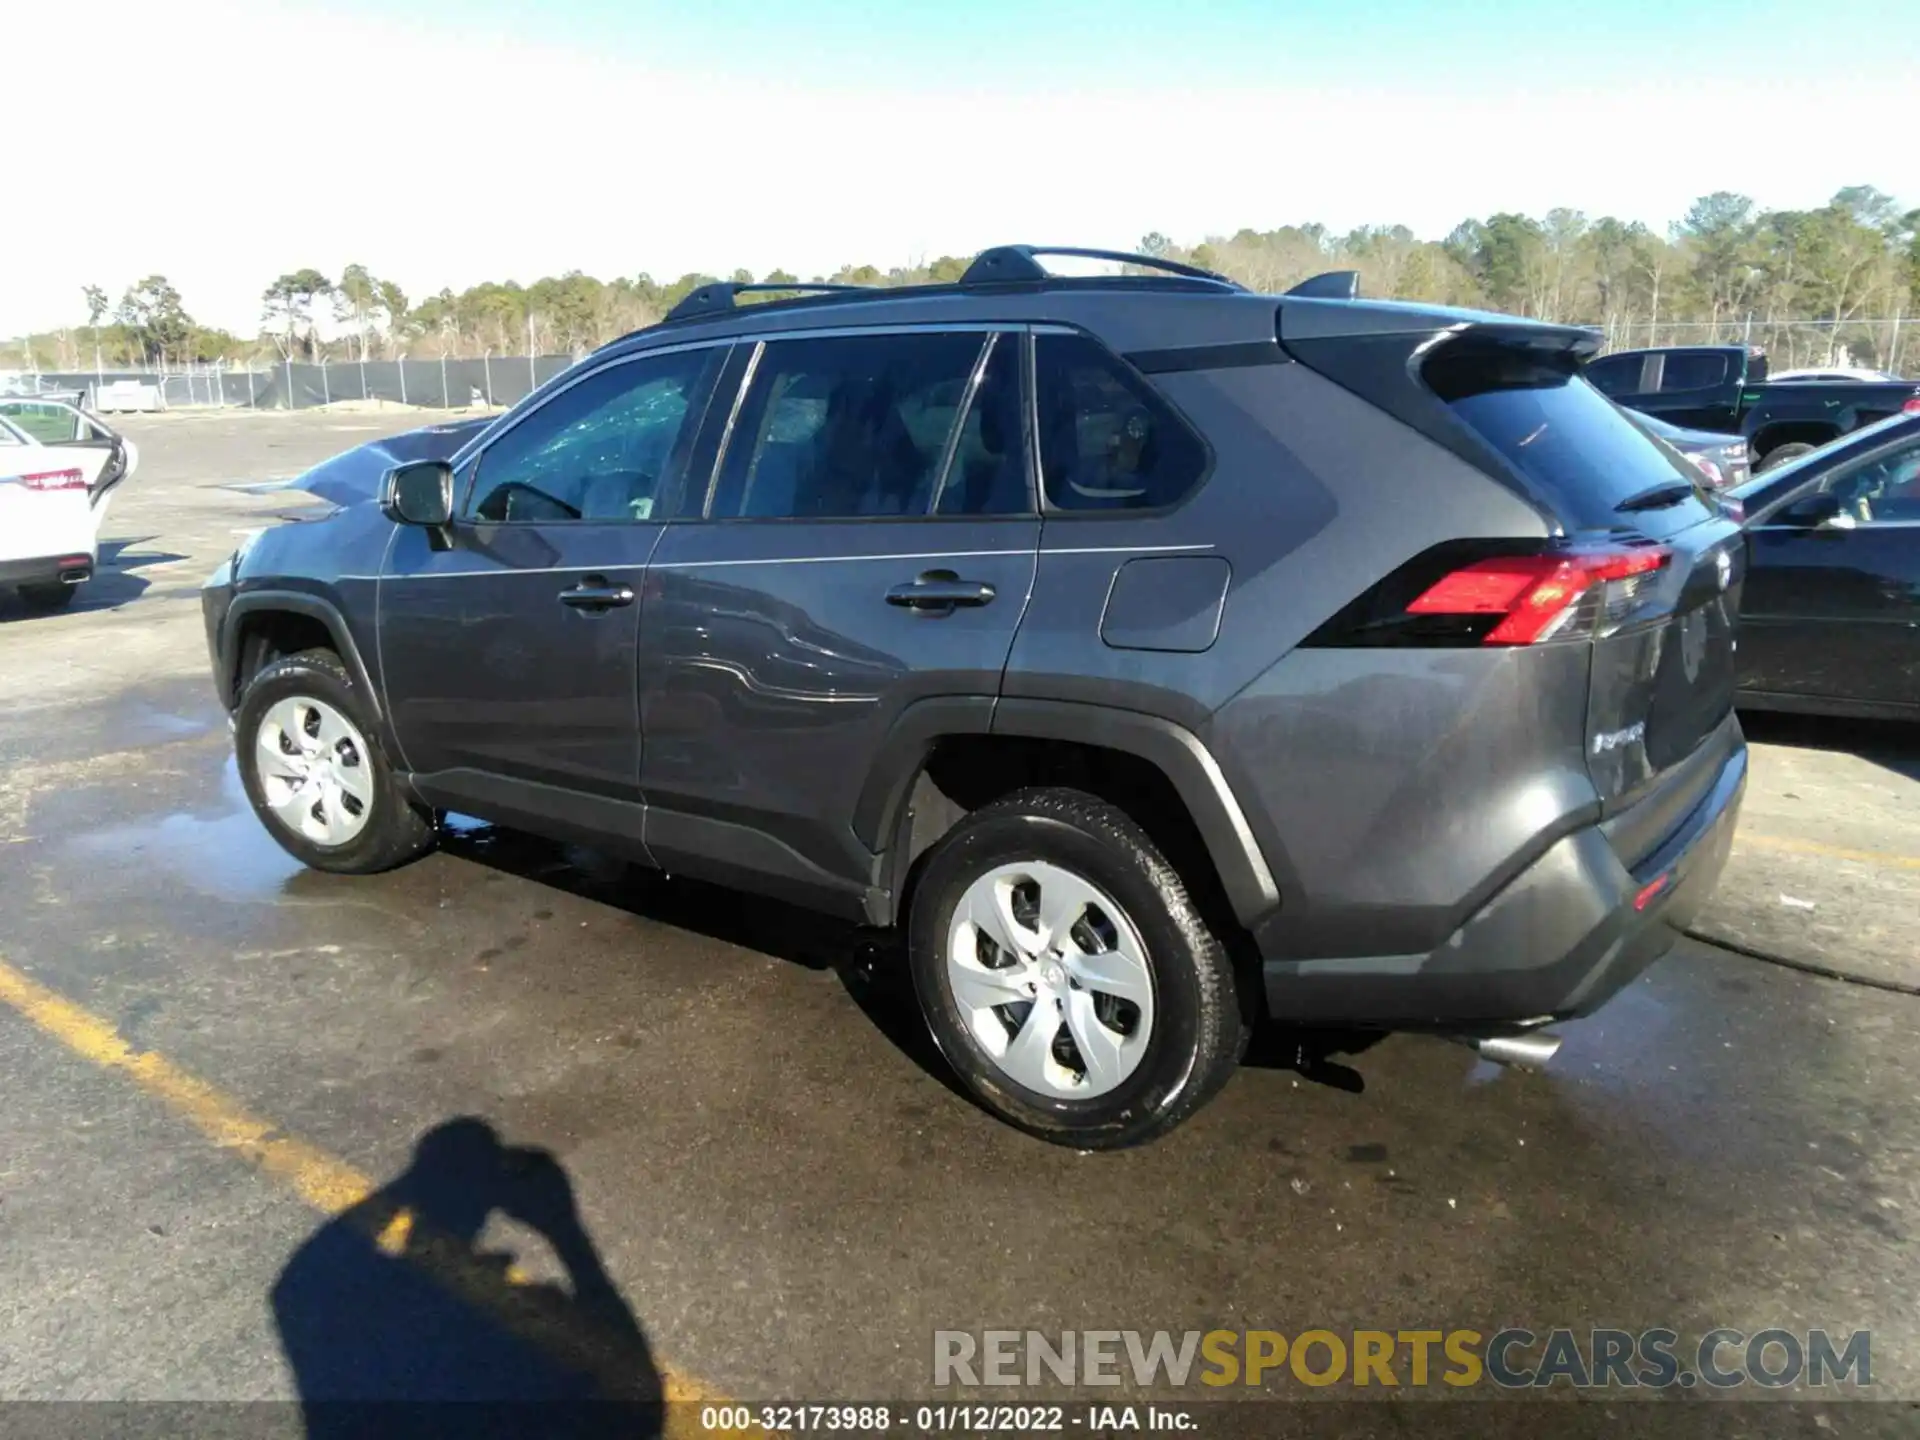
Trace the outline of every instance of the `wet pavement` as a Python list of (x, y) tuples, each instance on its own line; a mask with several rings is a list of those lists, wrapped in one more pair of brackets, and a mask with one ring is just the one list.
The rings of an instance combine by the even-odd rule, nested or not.
[[(425, 861), (377, 878), (306, 873), (272, 844), (245, 805), (207, 678), (190, 587), (275, 499), (222, 489), (190, 426), (148, 422), (146, 463), (108, 529), (192, 562), (47, 622), (0, 619), (0, 962), (266, 1122), (266, 1136), (213, 1144), (212, 1101), (89, 1044), (82, 1026), (0, 1010), (0, 1398), (287, 1398), (350, 1335), (381, 1334), (379, 1354), (458, 1388), (431, 1353), (450, 1344), (445, 1315), (351, 1276), (370, 1250), (303, 1200), (300, 1155), (333, 1156), (467, 1241), (515, 1252), (533, 1285), (565, 1274), (639, 1366), (738, 1398), (903, 1399), (931, 1394), (934, 1330), (1624, 1327), (1871, 1330), (1875, 1390), (1920, 1400), (1920, 1313), (1911, 1240), (1920, 1212), (1920, 1002), (1687, 942), (1592, 1019), (1560, 1027), (1567, 1043), (1545, 1075), (1496, 1070), (1445, 1041), (1401, 1035), (1300, 1067), (1298, 1038), (1270, 1029), (1222, 1097), (1171, 1138), (1141, 1151), (1093, 1157), (1047, 1147), (999, 1125), (956, 1093), (931, 1053), (883, 948), (805, 913), (631, 870), (594, 855), (483, 826), (465, 828)], [(1787, 739), (1756, 752), (1815, 807), (1824, 784), (1849, 799), (1813, 826), (1767, 799), (1749, 823), (1785, 841), (1887, 855), (1920, 852), (1872, 804), (1913, 772)], [(1818, 1433), (1899, 1433), (1920, 1411), (1856, 1406), (1871, 1418)], [(1841, 958), (1881, 942), (1838, 923), (1806, 953)], [(309, 425), (280, 453), (314, 458), (355, 439)], [(1749, 884), (1782, 889), (1775, 869), (1820, 852), (1761, 849)], [(1831, 867), (1798, 886), (1839, 917)], [(506, 1177), (490, 1219), (466, 1213), (497, 1170)], [(1913, 945), (1914, 908), (1884, 943)]]

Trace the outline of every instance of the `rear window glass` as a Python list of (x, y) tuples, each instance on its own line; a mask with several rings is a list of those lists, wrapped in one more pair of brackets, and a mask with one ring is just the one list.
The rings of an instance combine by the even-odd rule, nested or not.
[[(1436, 356), (1424, 369), (1428, 385), (1451, 406), (1457, 416), (1515, 466), (1552, 505), (1567, 530), (1631, 529), (1656, 538), (1673, 534), (1710, 517), (1714, 507), (1700, 487), (1698, 472), (1670, 449), (1653, 441), (1589, 384), (1573, 375), (1574, 362), (1507, 348), (1486, 348)], [(1619, 509), (1622, 503), (1676, 482), (1686, 487), (1686, 498), (1659, 507)]]
[(1660, 388), (1662, 392), (1710, 388), (1723, 383), (1728, 375), (1728, 357), (1723, 353), (1673, 351), (1665, 355)]

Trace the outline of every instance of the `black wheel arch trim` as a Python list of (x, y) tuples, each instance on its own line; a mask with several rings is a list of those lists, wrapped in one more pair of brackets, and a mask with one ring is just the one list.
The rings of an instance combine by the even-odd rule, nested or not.
[(1155, 766), (1171, 783), (1193, 819), (1238, 920), (1249, 926), (1272, 913), (1281, 903), (1281, 887), (1223, 772), (1201, 740), (1182, 726), (1153, 715), (1080, 702), (955, 696), (922, 700), (904, 710), (884, 741), (855, 807), (853, 823), (858, 840), (877, 855), (897, 848), (905, 806), (935, 742), (947, 735), (988, 734), (1095, 745), (1130, 754)]
[(284, 612), (297, 614), (318, 621), (326, 628), (356, 688), (362, 693), (376, 721), (385, 727), (386, 717), (379, 690), (374, 684), (340, 607), (325, 598), (301, 591), (275, 590), (249, 590), (234, 597), (225, 614), (220, 646), (224, 690), (230, 712), (238, 707), (242, 691), (237, 669), (241, 659), (238, 642), (246, 617), (264, 612)]
[(891, 847), (915, 783), (937, 741), (948, 736), (990, 734), (995, 702), (991, 696), (934, 696), (914, 702), (901, 710), (875, 756), (853, 811), (852, 825), (856, 838), (871, 854), (880, 855)]

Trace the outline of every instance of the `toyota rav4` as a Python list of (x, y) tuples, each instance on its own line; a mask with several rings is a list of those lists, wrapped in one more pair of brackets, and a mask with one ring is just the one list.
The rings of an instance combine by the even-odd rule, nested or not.
[(738, 284), (698, 290), (662, 323), (603, 347), (490, 423), (418, 432), (328, 461), (311, 486), (343, 502), (325, 519), (265, 531), (223, 565), (204, 590), (207, 635), (247, 794), (272, 836), (309, 866), (357, 875), (399, 865), (431, 847), (444, 811), (622, 851), (637, 861), (903, 931), (911, 980), (940, 1051), (988, 1108), (1044, 1138), (1089, 1149), (1137, 1144), (1182, 1122), (1226, 1081), (1263, 1013), (1290, 1025), (1429, 1030), (1475, 1041), (1496, 1058), (1552, 1051), (1539, 1026), (1596, 1008), (1671, 945), (1723, 868), (1746, 775), (1732, 662), (1743, 560), (1736, 527), (1684, 463), (1646, 437), (1579, 375), (1595, 333), (1497, 315), (1362, 300), (1346, 273), (1263, 297), (1210, 274), (1135, 256), (1120, 274), (1062, 277), (1020, 246), (985, 251), (952, 286), (808, 293), (741, 307)]

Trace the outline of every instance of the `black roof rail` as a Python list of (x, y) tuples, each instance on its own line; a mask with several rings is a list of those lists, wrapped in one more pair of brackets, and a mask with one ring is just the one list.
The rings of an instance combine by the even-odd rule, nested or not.
[(1359, 297), (1359, 272), (1352, 270), (1340, 270), (1322, 273), (1303, 281), (1285, 292), (1288, 297), (1352, 300)]
[(791, 282), (760, 282), (756, 283), (716, 282), (701, 286), (692, 291), (667, 314), (665, 321), (676, 321), (736, 308), (736, 297), (745, 293), (831, 293), (870, 290), (875, 287), (836, 283), (795, 281)]
[(1088, 248), (1017, 244), (992, 247), (981, 252), (963, 274), (959, 283), (962, 287), (993, 283), (1028, 282), (1067, 278), (1053, 275), (1038, 263), (1036, 256), (1060, 256), (1110, 261), (1150, 268), (1189, 278), (1211, 281), (1236, 290), (1243, 288), (1225, 276), (1185, 263), (1148, 255)]

